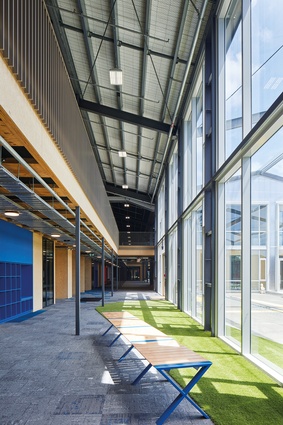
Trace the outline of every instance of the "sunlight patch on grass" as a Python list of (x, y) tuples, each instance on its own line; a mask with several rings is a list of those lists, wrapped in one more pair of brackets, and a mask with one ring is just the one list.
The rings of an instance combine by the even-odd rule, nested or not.
[(258, 399), (267, 399), (266, 395), (258, 388), (256, 386), (252, 385), (248, 385), (235, 382), (231, 383), (215, 382), (217, 383), (212, 383), (212, 384), (219, 394), (232, 395), (238, 394), (237, 395), (237, 397), (250, 397)]

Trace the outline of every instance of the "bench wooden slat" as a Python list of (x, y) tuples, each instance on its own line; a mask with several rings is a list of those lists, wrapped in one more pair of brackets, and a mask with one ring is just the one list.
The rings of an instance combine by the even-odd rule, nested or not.
[(127, 319), (131, 319), (138, 320), (138, 318), (130, 313), (129, 312), (121, 311), (119, 312), (103, 312), (102, 314), (105, 318), (110, 319), (123, 319), (123, 318)]
[(145, 335), (129, 334), (128, 334), (125, 336), (128, 341), (134, 345), (137, 344), (143, 344), (156, 342), (157, 343), (159, 347), (168, 345), (171, 346), (179, 346), (179, 345), (176, 340), (166, 335), (157, 335), (159, 336), (146, 334)]
[(162, 349), (160, 349), (160, 344), (153, 342), (150, 344), (145, 344), (133, 343), (134, 347), (143, 355), (146, 360), (154, 366), (166, 364), (176, 364), (185, 363), (187, 364), (191, 362), (194, 363), (196, 362), (201, 363), (206, 361), (203, 357), (185, 347), (181, 346), (162, 346)]
[(131, 335), (148, 336), (152, 337), (151, 338), (151, 340), (153, 336), (158, 337), (166, 337), (166, 335), (160, 331), (154, 328), (148, 326), (144, 326), (144, 327), (120, 328), (118, 329), (126, 338)]
[(108, 320), (117, 328), (124, 327), (151, 327), (149, 324), (143, 321), (138, 319), (126, 318), (127, 319), (121, 318), (114, 318), (116, 319), (112, 319)]

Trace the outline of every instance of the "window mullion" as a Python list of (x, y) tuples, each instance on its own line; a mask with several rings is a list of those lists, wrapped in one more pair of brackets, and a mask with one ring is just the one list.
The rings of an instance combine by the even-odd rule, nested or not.
[(252, 123), (251, 88), (251, 21), (250, 4), (250, 0), (243, 0), (242, 9), (242, 88), (243, 110), (242, 116), (243, 116), (242, 130), (243, 132), (243, 138), (249, 133), (252, 127)]

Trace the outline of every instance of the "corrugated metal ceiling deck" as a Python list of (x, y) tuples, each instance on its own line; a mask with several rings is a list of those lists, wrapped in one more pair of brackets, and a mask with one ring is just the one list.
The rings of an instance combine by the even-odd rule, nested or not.
[[(213, 1), (203, 0), (45, 0), (75, 93), (82, 108), (82, 114), (91, 137), (95, 142), (93, 147), (107, 191), (113, 195), (127, 197), (134, 206), (136, 200), (147, 200), (149, 204), (153, 204), (164, 162), (169, 152), (171, 139), (170, 126), (174, 127), (184, 104), (193, 70), (194, 61), (199, 53), (202, 38)], [(121, 68), (123, 72), (123, 86), (110, 86), (109, 70), (116, 67)], [(144, 219), (137, 230), (151, 230), (145, 226), (147, 220), (151, 227), (154, 223), (148, 218)], [(122, 158), (117, 154), (121, 149), (127, 152), (127, 158)], [(119, 229), (123, 230), (124, 221), (117, 220)], [(129, 185), (124, 194), (121, 189), (123, 184)], [(112, 199), (113, 210), (115, 215), (115, 203)], [(189, 58), (191, 62), (187, 71)], [(166, 125), (160, 129), (159, 124)], [(87, 105), (82, 101), (88, 101)]]

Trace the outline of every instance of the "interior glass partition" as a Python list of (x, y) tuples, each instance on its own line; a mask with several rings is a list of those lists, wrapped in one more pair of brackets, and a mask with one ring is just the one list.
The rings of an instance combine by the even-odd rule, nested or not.
[(225, 335), (239, 346), (241, 342), (241, 292), (242, 288), (241, 277), (241, 245), (242, 237), (241, 222), (242, 218), (241, 209), (241, 173), (239, 169), (225, 184), (225, 211), (226, 215), (225, 224), (225, 252), (226, 256), (225, 265)]

